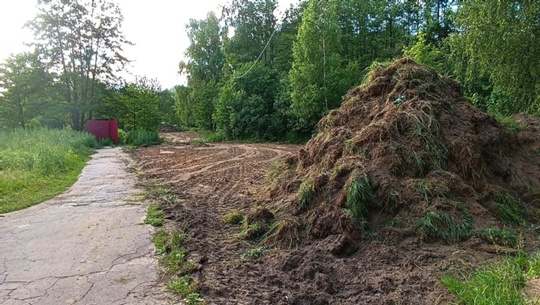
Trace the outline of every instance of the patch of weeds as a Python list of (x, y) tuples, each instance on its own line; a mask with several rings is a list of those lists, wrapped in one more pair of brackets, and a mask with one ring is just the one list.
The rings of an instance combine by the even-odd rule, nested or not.
[(418, 185), (417, 184), (418, 189), (422, 195), (422, 198), (427, 202), (429, 202), (429, 198), (433, 198), (435, 197), (442, 198), (446, 197), (446, 196), (450, 191), (448, 187), (442, 184), (437, 183), (437, 181), (433, 180), (419, 180)]
[(533, 153), (539, 156), (540, 156), (540, 149), (537, 149), (533, 151)]
[(165, 230), (161, 229), (157, 231), (156, 232), (152, 238), (152, 242), (153, 242), (156, 249), (156, 254), (165, 254), (168, 250), (168, 245), (169, 235)]
[(489, 229), (478, 230), (474, 235), (486, 242), (497, 245), (510, 247), (513, 248), (517, 248), (520, 243), (520, 237), (517, 232), (496, 228), (487, 228)]
[(309, 206), (312, 200), (313, 198), (314, 200), (315, 194), (314, 181), (311, 179), (307, 179), (302, 182), (302, 183), (299, 188), (297, 195), (299, 203), (299, 209), (303, 211), (308, 209)]
[(423, 159), (414, 152), (413, 153), (413, 163), (416, 169), (421, 176), (424, 176), (425, 170), (425, 164)]
[(281, 182), (285, 173), (290, 170), (290, 166), (281, 161), (276, 160), (271, 163), (271, 167), (265, 177), (265, 183), (270, 184), (275, 183), (273, 184), (277, 184)]
[(516, 198), (509, 194), (500, 192), (495, 192), (493, 195), (495, 201), (498, 209), (500, 213), (496, 216), (499, 220), (506, 224), (520, 225), (524, 223), (522, 212), (519, 206), (519, 202)]
[(153, 203), (149, 205), (147, 209), (147, 214), (144, 223), (156, 227), (162, 226), (165, 220), (163, 211), (161, 209), (160, 205), (156, 203)]
[(204, 300), (201, 297), (196, 291), (197, 287), (197, 282), (193, 280), (193, 279), (186, 275), (177, 279), (172, 280), (168, 282), (166, 286), (169, 291), (181, 297), (186, 305), (200, 305), (205, 304)]
[(522, 255), (506, 258), (496, 264), (483, 268), (477, 270), (466, 276), (460, 276), (448, 275), (441, 279), (441, 283), (448, 288), (448, 290), (456, 296), (460, 303), (467, 304), (528, 304), (532, 304), (523, 298), (523, 288), (525, 288), (527, 279), (537, 278), (540, 274), (540, 256), (536, 254), (529, 257)]
[(265, 226), (259, 222), (249, 223), (247, 217), (244, 217), (243, 221), (243, 228), (239, 235), (239, 237), (246, 239), (254, 239), (258, 238), (262, 236), (266, 233)]
[(246, 257), (251, 259), (256, 260), (262, 257), (268, 250), (266, 247), (258, 246), (260, 247), (256, 247), (249, 250), (244, 254), (243, 254), (241, 258), (243, 259), (247, 258)]
[(206, 144), (207, 141), (205, 139), (201, 138), (194, 138), (190, 139), (190, 144), (196, 144), (194, 145), (201, 144)]
[(353, 180), (348, 189), (346, 199), (347, 204), (350, 211), (350, 215), (354, 223), (363, 228), (365, 228), (367, 225), (369, 217), (369, 209), (373, 202), (374, 198), (374, 194), (368, 178), (365, 174), (360, 174)]
[(507, 116), (499, 115), (495, 115), (495, 117), (499, 124), (503, 126), (508, 130), (516, 133), (523, 130), (523, 127), (516, 122), (514, 118)]
[(415, 227), (418, 233), (422, 239), (436, 241), (442, 241), (448, 243), (455, 243), (470, 237), (470, 233), (473, 227), (473, 222), (472, 218), (468, 212), (463, 211), (463, 220), (458, 219), (445, 212), (427, 211), (423, 217), (422, 217), (416, 222)]
[(223, 222), (227, 224), (231, 224), (233, 225), (240, 224), (242, 223), (244, 219), (244, 215), (239, 211), (233, 211), (231, 212), (226, 214), (223, 218)]

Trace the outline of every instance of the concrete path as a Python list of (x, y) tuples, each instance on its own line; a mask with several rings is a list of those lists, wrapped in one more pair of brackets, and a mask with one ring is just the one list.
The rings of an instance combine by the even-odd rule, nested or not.
[(102, 305), (115, 304), (170, 304), (167, 295), (157, 283), (157, 266), (150, 240), (152, 228), (143, 224), (146, 206), (140, 201), (140, 192), (134, 188), (135, 179), (128, 169), (129, 156), (122, 152), (120, 148), (100, 149), (85, 168), (78, 180), (68, 192), (40, 205), (24, 210), (3, 215), (0, 219), (0, 305), (23, 304), (96, 304)]

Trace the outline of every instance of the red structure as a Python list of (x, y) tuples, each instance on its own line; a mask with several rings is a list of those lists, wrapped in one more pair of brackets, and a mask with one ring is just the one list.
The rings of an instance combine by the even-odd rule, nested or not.
[(105, 139), (108, 138), (112, 139), (115, 144), (118, 144), (118, 121), (111, 119), (106, 119), (104, 120), (91, 120), (87, 121), (87, 132), (94, 135), (97, 140)]

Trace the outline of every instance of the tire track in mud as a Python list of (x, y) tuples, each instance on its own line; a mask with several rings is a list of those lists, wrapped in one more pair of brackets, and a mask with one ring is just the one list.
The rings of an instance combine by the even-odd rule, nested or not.
[[(245, 269), (239, 268), (238, 263), (241, 259), (242, 254), (249, 250), (253, 245), (237, 237), (241, 230), (239, 226), (227, 225), (222, 222), (223, 216), (232, 211), (239, 210), (245, 213), (253, 208), (271, 163), (297, 151), (301, 146), (278, 144), (242, 144), (226, 143), (195, 145), (176, 145), (178, 138), (186, 142), (187, 135), (166, 134), (166, 138), (174, 144), (137, 149), (135, 156), (139, 163), (139, 169), (144, 179), (153, 179), (167, 184), (183, 198), (181, 206), (168, 208), (169, 218), (180, 225), (188, 224), (191, 237), (187, 245), (190, 255), (204, 257), (206, 261), (197, 276), (203, 295), (207, 294), (209, 303), (222, 304), (250, 304), (258, 300), (257, 296), (264, 292), (265, 287), (256, 287), (253, 277), (246, 278)], [(222, 294), (223, 299), (211, 297)], [(273, 290), (274, 295), (280, 292)], [(234, 301), (231, 296), (239, 299)]]

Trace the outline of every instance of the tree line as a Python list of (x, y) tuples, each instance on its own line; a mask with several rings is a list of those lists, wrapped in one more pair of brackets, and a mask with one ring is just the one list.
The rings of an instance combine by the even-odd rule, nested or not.
[(117, 3), (107, 0), (38, 0), (38, 15), (25, 25), (35, 34), (31, 45), (35, 51), (12, 55), (0, 65), (0, 129), (46, 127), (59, 128), (70, 127), (75, 130), (84, 131), (85, 123), (89, 119), (112, 118), (119, 119), (122, 128), (156, 130), (161, 124), (177, 124), (177, 119), (172, 90), (162, 90), (157, 80), (140, 77), (131, 83), (126, 83), (119, 75), (129, 61), (122, 53), (125, 46), (131, 44), (125, 37), (121, 29), (123, 17)]
[[(211, 12), (202, 20), (191, 19), (186, 27), (190, 44), (185, 53), (187, 59), (179, 64), (179, 70), (187, 79), (187, 84), (170, 90), (161, 90), (155, 81), (141, 78), (136, 83), (117, 85), (114, 71), (128, 61), (121, 54), (121, 47), (128, 43), (119, 30), (122, 18), (119, 8), (105, 0), (67, 1), (41, 1), (40, 15), (29, 24), (36, 34), (36, 52), (17, 55), (7, 60), (0, 73), (5, 92), (1, 98), (0, 126), (24, 126), (30, 124), (57, 124), (68, 121), (77, 130), (87, 118), (115, 115), (129, 128), (156, 128), (161, 124), (178, 124), (184, 127), (213, 131), (219, 138), (231, 139), (285, 141), (300, 141), (311, 136), (318, 120), (330, 110), (339, 106), (346, 91), (359, 84), (369, 69), (379, 63), (406, 55), (435, 68), (438, 72), (452, 77), (460, 82), (466, 96), (476, 105), (497, 115), (506, 116), (521, 112), (540, 114), (540, 21), (540, 2), (531, 0), (511, 1), (451, 0), (304, 0), (290, 7), (282, 15), (277, 12), (277, 0), (232, 0), (217, 13)], [(85, 15), (83, 23), (75, 21)]]

